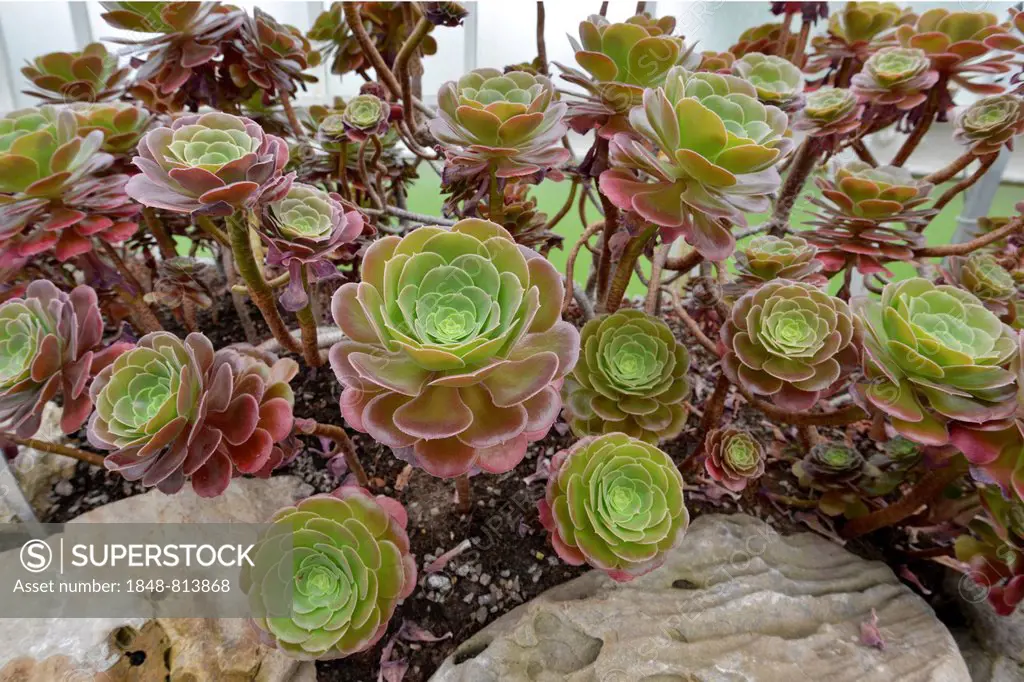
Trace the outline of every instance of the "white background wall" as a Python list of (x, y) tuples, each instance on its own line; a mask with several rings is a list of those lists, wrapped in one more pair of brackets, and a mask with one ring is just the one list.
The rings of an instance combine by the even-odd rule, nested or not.
[[(19, 70), (27, 60), (50, 51), (75, 51), (90, 41), (126, 34), (107, 25), (100, 17), (103, 10), (98, 2), (37, 0), (0, 2), (0, 111), (32, 105), (35, 100), (19, 92), (28, 85)], [(424, 92), (428, 100), (441, 84), (477, 66), (501, 66), (532, 59), (535, 55), (535, 27), (536, 5), (532, 0), (483, 0), (464, 3), (472, 14), (463, 28), (438, 28), (433, 32), (439, 46), (438, 54), (425, 59)], [(733, 3), (722, 0), (673, 1), (648, 2), (648, 7), (657, 15), (671, 14), (677, 18), (677, 33), (686, 36), (688, 42), (698, 41), (698, 49), (726, 50), (744, 29), (773, 20), (766, 0)], [(549, 59), (575, 67), (566, 33), (578, 36), (578, 21), (599, 10), (598, 0), (550, 0), (545, 4), (547, 17), (545, 34)], [(257, 5), (284, 23), (289, 23), (305, 31), (328, 2), (257, 1), (232, 3), (248, 9)], [(359, 89), (359, 76), (338, 77), (327, 74), (326, 66), (317, 70), (320, 82), (311, 86), (303, 101), (323, 101), (334, 94), (350, 95)], [(984, 9), (1004, 18), (1011, 2), (907, 2), (919, 11), (942, 5), (954, 11)], [(609, 19), (620, 20), (632, 15), (636, 3), (632, 0), (616, 0), (610, 3)], [(108, 42), (108, 48), (115, 51), (119, 46)], [(844, 3), (832, 3), (834, 10)]]

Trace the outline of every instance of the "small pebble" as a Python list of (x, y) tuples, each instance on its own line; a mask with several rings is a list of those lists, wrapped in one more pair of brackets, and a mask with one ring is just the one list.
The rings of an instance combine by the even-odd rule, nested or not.
[(441, 574), (432, 574), (427, 577), (426, 583), (429, 588), (442, 592), (448, 592), (452, 587), (450, 578)]
[(486, 606), (481, 606), (475, 613), (475, 619), (482, 624), (487, 620), (488, 610)]
[(485, 573), (480, 576), (479, 581), (481, 585), (486, 586), (491, 582), (491, 575)]

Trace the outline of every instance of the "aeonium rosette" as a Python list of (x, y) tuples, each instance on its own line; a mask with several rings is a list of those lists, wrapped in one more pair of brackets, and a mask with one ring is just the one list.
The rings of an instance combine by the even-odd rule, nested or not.
[(72, 433), (83, 425), (93, 405), (86, 387), (89, 378), (125, 350), (125, 344), (116, 343), (106, 348), (102, 347), (103, 326), (94, 289), (82, 284), (69, 293), (61, 292), (48, 280), (36, 280), (27, 286), (23, 295), (9, 299), (0, 304), (0, 425), (12, 429), (21, 437), (29, 437), (38, 430), (45, 403), (60, 394), (64, 404), (60, 427), (66, 433)]
[(142, 172), (130, 179), (125, 189), (129, 196), (144, 205), (180, 213), (229, 216), (240, 208), (251, 205), (259, 198), (277, 198), (285, 193), (292, 177), (280, 175), (288, 160), (288, 148), (283, 139), (265, 133), (252, 119), (215, 112), (185, 116), (174, 121), (170, 127), (158, 127), (147, 133), (138, 144), (138, 155), (132, 161)]
[(337, 271), (328, 256), (343, 245), (353, 242), (367, 227), (358, 211), (345, 209), (340, 196), (303, 183), (293, 183), (283, 198), (265, 205), (263, 218), (259, 231), (261, 238), (268, 244), (267, 263), (288, 269), (290, 276), (289, 284), (281, 296), (281, 303), (286, 310), (295, 311), (305, 307), (309, 299), (302, 282), (304, 274), (314, 281), (335, 276)]
[(135, 348), (124, 353), (99, 373), (90, 388), (95, 410), (89, 422), (88, 441), (97, 448), (114, 451), (105, 458), (105, 466), (129, 479), (168, 493), (178, 492), (188, 479), (196, 493), (207, 498), (221, 494), (236, 474), (266, 475), (286, 458), (279, 445), (292, 433), (294, 397), (289, 383), (299, 369), (291, 359), (278, 359), (241, 347), (216, 350), (202, 333), (190, 333), (184, 341), (167, 332), (153, 332), (141, 338)]
[(420, 227), (401, 238), (393, 235), (377, 241), (364, 254), (361, 282), (344, 284), (333, 296), (333, 318), (348, 338), (330, 350), (330, 363), (343, 387), (340, 404), (346, 421), (436, 477), (454, 477), (478, 469), (494, 473), (509, 471), (524, 457), (528, 442), (545, 436), (561, 406), (558, 388), (577, 360), (580, 336), (572, 325), (560, 319), (563, 281), (551, 263), (527, 248), (517, 245), (506, 230), (491, 222), (466, 218), (449, 229), (430, 226)]

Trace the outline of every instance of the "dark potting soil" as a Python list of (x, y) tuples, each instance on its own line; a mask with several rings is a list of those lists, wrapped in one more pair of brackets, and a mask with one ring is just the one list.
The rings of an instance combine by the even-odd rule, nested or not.
[[(536, 502), (544, 495), (544, 478), (526, 483), (538, 470), (538, 461), (571, 444), (574, 439), (560, 420), (545, 439), (533, 444), (517, 469), (502, 475), (478, 475), (471, 478), (473, 506), (469, 514), (458, 514), (454, 501), (454, 484), (412, 469), (366, 435), (349, 431), (375, 492), (397, 498), (409, 510), (409, 535), (419, 570), (417, 590), (397, 610), (386, 635), (372, 650), (342, 660), (316, 663), (320, 682), (376, 682), (386, 646), (394, 638), (389, 661), (409, 664), (404, 681), (424, 682), (456, 647), (482, 627), (549, 588), (583, 574), (583, 569), (566, 565), (556, 557), (537, 519)], [(686, 430), (679, 438), (661, 447), (681, 466), (687, 486), (687, 505), (691, 514), (744, 512), (765, 519), (783, 533), (812, 529), (832, 536), (826, 522), (812, 512), (796, 513), (772, 501), (773, 496), (806, 497), (795, 485), (788, 460), (797, 438), (793, 428), (775, 424), (733, 394), (727, 402), (725, 419), (751, 431), (766, 447), (771, 462), (759, 486), (751, 486), (741, 495), (732, 495), (708, 481), (702, 465), (692, 455), (697, 446), (695, 436), (705, 402), (710, 395), (718, 370), (715, 358), (693, 341), (672, 311), (662, 315), (691, 350), (691, 411)], [(80, 463), (70, 481), (58, 484), (46, 522), (63, 522), (93, 508), (140, 493), (145, 489), (103, 470)], [(296, 397), (295, 415), (341, 425), (338, 403), (340, 388), (329, 366), (304, 371), (292, 382)], [(316, 438), (304, 438), (308, 448), (277, 474), (298, 476), (319, 492), (330, 492), (344, 480), (345, 473), (329, 465)], [(229, 297), (218, 299), (216, 315), (200, 312), (199, 327), (219, 347), (245, 339)], [(821, 429), (824, 437), (849, 440), (867, 455), (876, 452), (876, 444), (852, 429)], [(846, 547), (869, 558), (884, 558), (878, 546), (859, 541)], [(461, 546), (462, 551), (430, 574), (423, 568), (443, 553)], [(166, 319), (167, 329), (181, 333), (174, 320)], [(82, 432), (71, 438), (88, 449)], [(397, 636), (404, 622), (411, 624), (402, 631), (410, 637)], [(262, 326), (258, 313), (252, 310), (252, 319)]]

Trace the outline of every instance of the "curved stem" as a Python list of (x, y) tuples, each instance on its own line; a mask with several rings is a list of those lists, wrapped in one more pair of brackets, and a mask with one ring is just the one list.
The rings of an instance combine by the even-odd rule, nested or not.
[(289, 93), (280, 89), (278, 93), (285, 114), (295, 137), (301, 140), (306, 138), (306, 134), (296, 115), (292, 105)]
[(704, 348), (717, 357), (719, 353), (716, 343), (704, 333), (697, 322), (686, 310), (678, 296), (675, 292), (672, 292), (674, 306), (678, 315), (689, 331)]
[(581, 249), (586, 242), (600, 230), (603, 228), (603, 221), (599, 221), (589, 226), (570, 251), (567, 258), (565, 267), (566, 277), (565, 289), (562, 310), (563, 314), (568, 310), (569, 304), (574, 299), (574, 270), (575, 262)]
[(688, 272), (698, 265), (704, 260), (702, 255), (694, 249), (681, 257), (671, 257), (667, 258), (664, 267), (671, 270), (683, 272)]
[(964, 243), (939, 245), (932, 247), (926, 247), (915, 250), (915, 257), (941, 257), (953, 255), (965, 255), (988, 245), (1024, 228), (1024, 217), (1018, 216), (1002, 227)]
[(379, 209), (383, 208), (383, 203), (374, 186), (373, 180), (367, 171), (367, 166), (365, 156), (366, 150), (368, 145), (373, 136), (362, 141), (359, 148), (358, 155), (358, 169), (360, 177), (371, 200), (375, 207)]
[(104, 456), (100, 454), (82, 450), (65, 445), (43, 441), (33, 438), (22, 438), (6, 431), (0, 431), (0, 440), (6, 440), (21, 446), (44, 452), (70, 457), (94, 466), (103, 468)]
[(359, 485), (365, 488), (369, 488), (369, 479), (360, 461), (354, 444), (343, 428), (335, 425), (315, 422), (312, 429), (304, 432), (330, 439), (337, 445), (344, 457), (349, 470), (353, 473)]
[(908, 160), (913, 152), (920, 143), (934, 121), (939, 104), (939, 92), (945, 87), (945, 83), (939, 82), (930, 92), (929, 97), (921, 117), (913, 130), (892, 160), (890, 165), (901, 166)]
[(935, 203), (932, 207), (933, 209), (940, 210), (952, 200), (956, 196), (963, 191), (972, 186), (982, 177), (986, 174), (989, 169), (995, 162), (1000, 154), (994, 153), (979, 159), (980, 165), (972, 174), (957, 183), (946, 191)]
[(570, 211), (575, 200), (579, 184), (579, 179), (574, 177), (570, 189), (567, 199), (558, 213), (547, 222), (544, 229), (549, 230), (553, 229)]
[(645, 311), (650, 315), (656, 315), (659, 307), (661, 288), (661, 273), (670, 248), (669, 244), (664, 244), (656, 247), (652, 261), (652, 270), (648, 285), (648, 292), (645, 303)]
[(306, 306), (296, 312), (296, 318), (300, 326), (303, 359), (311, 367), (320, 367), (323, 363), (320, 356), (317, 335), (317, 326), (313, 312), (313, 293), (309, 285), (307, 267), (302, 264), (301, 269), (302, 286), (307, 295), (308, 301)]
[(401, 80), (401, 90), (403, 106), (403, 117), (410, 131), (415, 131), (416, 127), (415, 120), (415, 108), (413, 104), (412, 82), (409, 64), (413, 54), (432, 27), (431, 22), (424, 16), (419, 19), (408, 38), (404, 42), (394, 62), (394, 72)]
[(780, 236), (784, 233), (797, 198), (807, 179), (815, 167), (818, 159), (820, 150), (815, 139), (808, 136), (801, 144), (795, 155), (775, 205), (770, 223), (769, 234), (776, 236)]
[(638, 235), (630, 239), (625, 248), (617, 265), (614, 275), (609, 284), (607, 293), (603, 301), (599, 300), (598, 305), (599, 312), (615, 312), (620, 306), (633, 273), (634, 266), (650, 240), (656, 237), (659, 229), (657, 225), (649, 225)]
[(868, 414), (860, 407), (855, 404), (851, 404), (834, 412), (828, 413), (792, 413), (777, 407), (772, 404), (755, 397), (741, 385), (737, 384), (737, 389), (750, 405), (775, 420), (793, 425), (820, 426), (844, 426), (870, 418)]
[(845, 538), (852, 539), (882, 528), (893, 525), (909, 517), (938, 496), (952, 483), (962, 476), (968, 469), (965, 459), (959, 457), (942, 469), (934, 470), (925, 475), (908, 493), (892, 504), (851, 521), (842, 528), (841, 535)]
[(148, 206), (143, 208), (142, 214), (147, 227), (154, 237), (157, 243), (161, 256), (165, 259), (173, 258), (177, 256), (177, 250), (173, 239), (168, 233), (153, 208)]
[(232, 251), (236, 268), (249, 290), (251, 299), (260, 311), (275, 339), (286, 349), (297, 354), (301, 352), (299, 344), (289, 335), (288, 330), (279, 313), (273, 291), (264, 279), (252, 250), (249, 234), (250, 227), (245, 223), (259, 220), (254, 211), (248, 209), (247, 216), (233, 215), (228, 221)]
[(926, 182), (937, 184), (945, 182), (949, 180), (969, 165), (976, 157), (972, 152), (969, 151), (958, 157), (945, 167), (934, 172), (923, 179)]
[(347, 24), (358, 42), (363, 53), (370, 61), (379, 79), (391, 93), (394, 98), (399, 98), (402, 94), (402, 90), (393, 72), (389, 68), (374, 45), (366, 30), (361, 17), (358, 3), (352, 2), (343, 2), (342, 5)]

